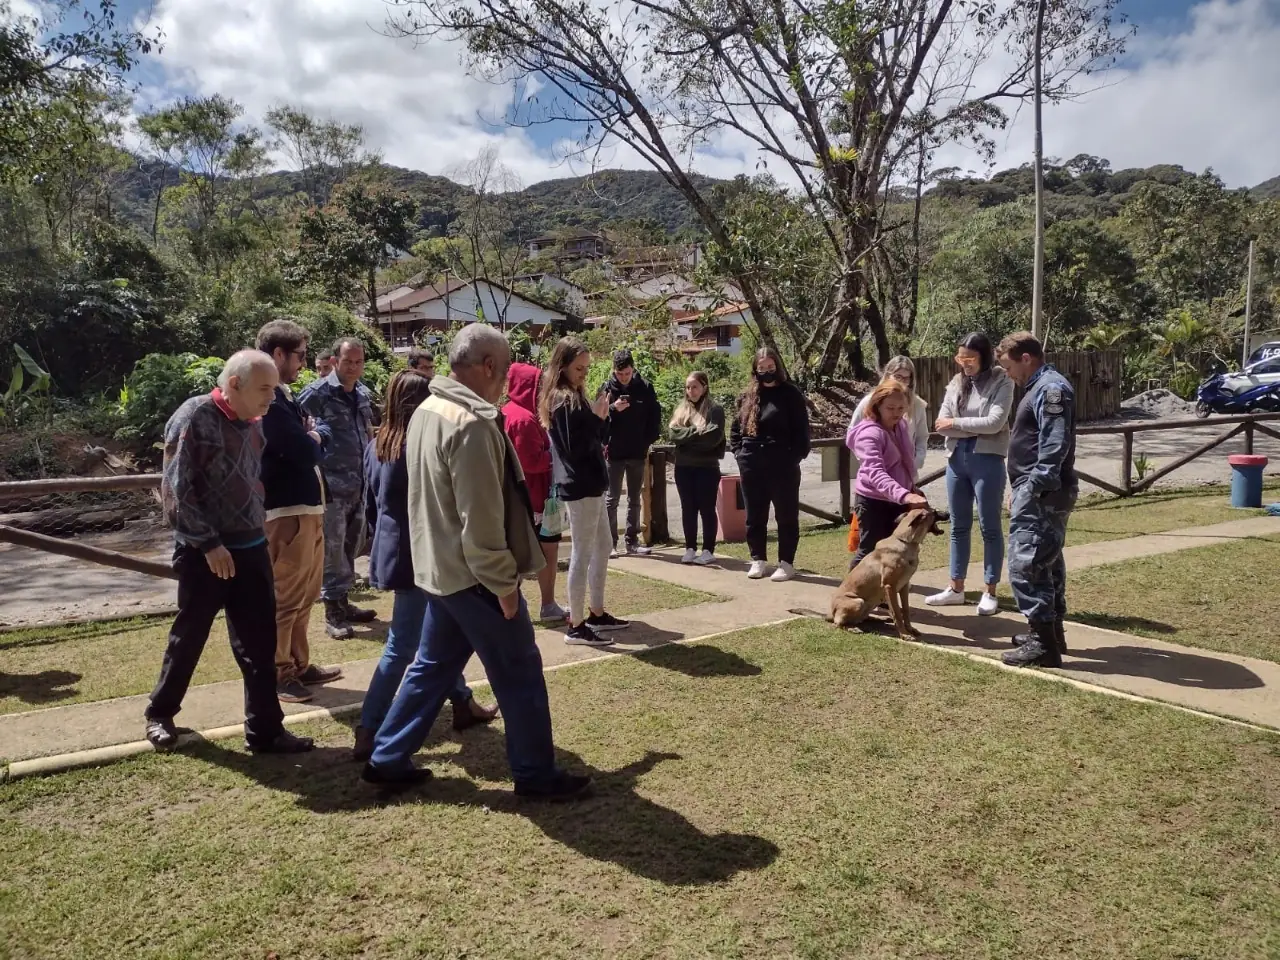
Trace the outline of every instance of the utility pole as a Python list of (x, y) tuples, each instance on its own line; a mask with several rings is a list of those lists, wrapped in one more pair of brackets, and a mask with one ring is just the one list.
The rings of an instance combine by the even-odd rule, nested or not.
[(1033, 280), (1032, 334), (1043, 343), (1043, 335), (1044, 237), (1042, 86), (1042, 41), (1043, 27), (1046, 11), (1046, 0), (1037, 0), (1037, 15), (1034, 36), (1034, 83), (1035, 91), (1034, 112), (1035, 134), (1034, 157), (1035, 205), (1035, 226)]
[(1254, 267), (1254, 260), (1256, 240), (1251, 239), (1249, 244), (1245, 310), (1244, 319), (1244, 341), (1242, 355), (1242, 371), (1247, 364), (1250, 353), (1249, 347)]

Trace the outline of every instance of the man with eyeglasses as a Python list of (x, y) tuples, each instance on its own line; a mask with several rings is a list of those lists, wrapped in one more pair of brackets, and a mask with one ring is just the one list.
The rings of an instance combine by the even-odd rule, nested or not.
[(265, 493), (266, 531), (276, 591), (276, 670), (277, 696), (282, 702), (299, 703), (313, 699), (309, 686), (340, 679), (342, 670), (310, 663), (308, 633), (311, 609), (320, 594), (324, 565), (324, 502), (319, 464), (328, 440), (329, 428), (307, 416), (293, 396), (289, 385), (295, 382), (307, 359), (308, 332), (292, 320), (277, 319), (263, 326), (257, 335), (256, 348), (272, 357), (280, 378), (273, 401), (263, 420), (265, 440), (261, 474)]

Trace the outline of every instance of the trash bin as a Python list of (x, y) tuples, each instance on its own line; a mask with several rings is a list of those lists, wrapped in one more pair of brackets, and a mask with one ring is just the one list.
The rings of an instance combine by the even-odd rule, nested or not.
[(745, 504), (742, 494), (740, 477), (735, 475), (721, 477), (717, 506), (717, 515), (720, 532), (720, 539), (726, 542), (742, 542), (746, 540)]
[(1267, 456), (1239, 454), (1228, 456), (1228, 462), (1232, 469), (1231, 504), (1232, 508), (1262, 508), (1263, 472), (1268, 460)]

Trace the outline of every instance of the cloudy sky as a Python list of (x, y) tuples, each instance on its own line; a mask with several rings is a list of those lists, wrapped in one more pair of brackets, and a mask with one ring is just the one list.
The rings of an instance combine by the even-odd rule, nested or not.
[[(566, 163), (554, 143), (565, 131), (528, 131), (499, 125), (513, 91), (468, 78), (454, 46), (435, 41), (418, 46), (381, 35), (386, 8), (382, 0), (122, 0), (122, 12), (164, 30), (164, 52), (138, 72), (144, 99), (158, 104), (184, 93), (221, 93), (242, 103), (254, 123), (273, 105), (286, 101), (323, 116), (364, 125), (371, 145), (381, 150), (390, 164), (445, 174), (491, 143), (525, 183), (589, 172), (582, 163)], [(1197, 170), (1212, 167), (1232, 186), (1252, 185), (1280, 174), (1280, 0), (1121, 0), (1120, 8), (1139, 29), (1122, 66), (1105, 77), (1105, 85), (1081, 101), (1046, 110), (1046, 153), (1064, 159), (1081, 152), (1107, 157), (1115, 168), (1169, 162)], [(1030, 110), (1000, 136), (997, 168), (1019, 164), (1031, 157)], [(696, 163), (705, 172), (720, 176), (755, 171), (758, 158), (746, 149), (726, 145)], [(975, 156), (953, 153), (940, 160), (985, 173)], [(642, 166), (620, 153), (611, 160), (617, 165)]]

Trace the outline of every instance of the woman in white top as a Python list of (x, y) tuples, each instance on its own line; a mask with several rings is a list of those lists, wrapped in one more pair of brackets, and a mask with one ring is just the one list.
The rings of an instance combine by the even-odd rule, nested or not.
[(971, 533), (975, 501), (983, 543), (983, 565), (985, 588), (977, 608), (979, 615), (991, 615), (997, 612), (996, 588), (1004, 561), (1004, 535), (1000, 516), (1007, 479), (1006, 464), (1010, 436), (1009, 421), (1013, 406), (1014, 383), (994, 360), (994, 351), (987, 336), (973, 332), (959, 342), (955, 359), (960, 370), (948, 386), (934, 427), (945, 437), (948, 461), (946, 479), (950, 513), (950, 587), (925, 599), (932, 606), (964, 605), (965, 580), (970, 557)]
[[(895, 356), (886, 363), (881, 380), (893, 379), (904, 385), (908, 391), (909, 403), (907, 418), (909, 432), (913, 445), (916, 476), (922, 472), (927, 452), (929, 430), (927, 405), (915, 392), (915, 369), (912, 360), (905, 356)], [(867, 393), (857, 406), (849, 425), (850, 430), (865, 417), (871, 394)]]

